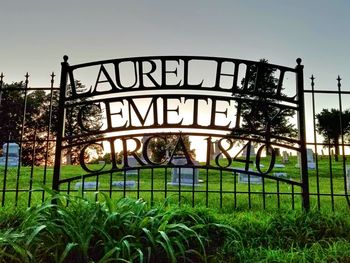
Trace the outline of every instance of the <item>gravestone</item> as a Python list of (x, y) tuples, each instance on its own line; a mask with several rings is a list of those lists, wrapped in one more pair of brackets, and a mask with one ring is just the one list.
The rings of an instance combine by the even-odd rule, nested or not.
[[(314, 155), (313, 150), (308, 148), (307, 151), (307, 165), (308, 169), (315, 169), (316, 167), (316, 165), (314, 159)], [(294, 166), (298, 168), (300, 167), (300, 154), (298, 154), (298, 163)]]
[[(221, 152), (219, 148), (219, 140), (215, 140), (217, 141), (213, 142), (213, 161), (216, 157), (217, 156), (221, 153)], [(222, 158), (222, 155), (220, 155), (219, 158)]]
[(124, 186), (125, 184), (125, 187), (130, 188), (134, 188), (136, 184), (136, 182), (132, 180), (133, 181), (114, 181), (112, 182), (112, 186), (120, 188), (124, 188)]
[(287, 151), (283, 151), (282, 154), (282, 163), (284, 164), (289, 163), (289, 157)]
[[(199, 182), (198, 175), (199, 172), (198, 169), (189, 167), (179, 167), (175, 168), (172, 168), (172, 178), (170, 183), (168, 184), (175, 186), (180, 184), (182, 186), (199, 186)], [(186, 157), (182, 156), (175, 156), (172, 161), (174, 165), (186, 165), (187, 161)], [(199, 164), (199, 162), (197, 161), (193, 161), (194, 166)]]
[(77, 182), (75, 185), (75, 189), (81, 189), (79, 188), (90, 189), (96, 189), (97, 186), (97, 189), (100, 184), (98, 182), (98, 184), (95, 182), (87, 182), (81, 183), (83, 182)]
[[(139, 165), (138, 161), (132, 156), (127, 156), (128, 162), (129, 167), (138, 167)], [(138, 173), (138, 169), (130, 169), (125, 171), (126, 175), (137, 175)]]
[(278, 158), (280, 155), (280, 148), (276, 147), (275, 149), (274, 147), (275, 154)]
[[(241, 170), (238, 174), (239, 182), (241, 183), (248, 184), (250, 181), (250, 184), (262, 184), (262, 177), (246, 173), (243, 168), (236, 168), (237, 170)], [(249, 169), (249, 171), (254, 171), (251, 169)]]
[(347, 190), (350, 190), (350, 166), (348, 165), (346, 165), (346, 180)]
[(288, 174), (284, 172), (277, 172), (273, 174), (275, 177), (282, 178), (289, 178)]
[[(255, 149), (254, 145), (251, 144), (250, 147), (250, 157), (252, 157), (256, 156)], [(247, 155), (247, 148), (249, 147), (245, 147), (243, 150), (243, 151), (241, 155), (242, 157), (246, 157)]]
[(307, 149), (307, 164), (309, 169), (315, 169), (316, 167), (316, 165), (314, 159), (314, 154), (312, 149)]
[(275, 165), (274, 163), (274, 168), (285, 168), (285, 165), (276, 163)]
[[(19, 164), (19, 145), (15, 143), (8, 143), (10, 144), (4, 143), (3, 146), (3, 155), (4, 156), (0, 157), (0, 166), (5, 166), (6, 164), (6, 158), (7, 160), (7, 166), (18, 166)], [(8, 149), (8, 154), (7, 151), (7, 147)]]

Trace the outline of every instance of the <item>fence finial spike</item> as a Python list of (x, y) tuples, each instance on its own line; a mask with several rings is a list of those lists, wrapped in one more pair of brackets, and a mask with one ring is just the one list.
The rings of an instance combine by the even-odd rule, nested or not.
[(65, 55), (64, 54), (63, 59), (66, 64), (69, 58), (67, 55)]
[(314, 82), (315, 78), (313, 74), (312, 74), (310, 78), (311, 80), (311, 86), (313, 90), (314, 87)]
[(338, 76), (337, 81), (340, 82), (342, 80), (338, 74)]
[(54, 81), (54, 77), (56, 76), (53, 71), (51, 75), (50, 74), (51, 78), (51, 82), (53, 85)]
[(301, 58), (297, 58), (296, 61), (299, 67), (301, 65), (302, 59)]
[(0, 79), (2, 82), (2, 80), (5, 76), (2, 71), (0, 75)]

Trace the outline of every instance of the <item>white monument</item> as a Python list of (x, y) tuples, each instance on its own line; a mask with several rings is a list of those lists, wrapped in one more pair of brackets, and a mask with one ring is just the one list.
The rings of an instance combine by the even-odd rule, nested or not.
[[(19, 162), (19, 145), (15, 143), (8, 143), (10, 144), (5, 143), (4, 145), (3, 143), (3, 155), (4, 156), (0, 157), (0, 166), (5, 166), (7, 161), (7, 166), (18, 166)], [(8, 148), (8, 152), (7, 154), (7, 150)]]
[[(250, 148), (250, 157), (252, 157), (256, 156), (254, 144), (253, 146), (251, 143)], [(248, 146), (244, 148), (242, 153), (241, 155), (242, 157), (246, 157), (247, 155)]]
[(307, 164), (309, 169), (315, 169), (316, 167), (316, 165), (314, 159), (314, 154), (312, 149), (307, 149)]
[[(135, 168), (139, 166), (139, 164), (137, 160), (136, 161), (135, 157), (131, 156), (127, 156), (128, 163), (129, 167), (135, 167)], [(138, 169), (130, 169), (125, 171), (126, 173), (126, 175), (137, 175), (138, 173)]]
[[(243, 168), (236, 168), (237, 170), (241, 170), (238, 174), (239, 182), (241, 183), (248, 184), (250, 181), (250, 184), (262, 184), (262, 177), (246, 173)], [(249, 171), (254, 171), (251, 169), (249, 169)]]
[[(168, 184), (175, 186), (180, 184), (182, 186), (199, 186), (199, 182), (198, 177), (199, 172), (198, 169), (189, 167), (175, 167), (177, 168), (172, 168), (172, 179), (170, 183)], [(182, 156), (175, 156), (172, 161), (174, 165), (186, 165), (187, 161), (186, 157)], [(199, 164), (199, 162), (197, 161), (193, 161), (194, 166)]]
[[(316, 165), (314, 159), (314, 155), (313, 150), (308, 148), (307, 151), (307, 165), (308, 169), (315, 169), (316, 167)], [(298, 154), (298, 163), (294, 166), (298, 168), (300, 167), (300, 154)]]
[(288, 174), (284, 172), (277, 172), (273, 174), (275, 177), (282, 178), (289, 178)]
[(127, 188), (134, 188), (136, 184), (136, 182), (132, 180), (133, 181), (114, 181), (112, 182), (112, 186), (120, 188), (124, 188), (124, 186)]
[(347, 190), (350, 190), (350, 167), (348, 164), (346, 167), (346, 180)]
[(289, 156), (287, 152), (288, 151), (283, 151), (282, 154), (282, 163), (284, 164), (289, 163)]
[(81, 188), (88, 189), (95, 189), (99, 187), (99, 182), (98, 184), (95, 182), (87, 182), (81, 183), (83, 182), (77, 182), (75, 185), (75, 189), (83, 189)]

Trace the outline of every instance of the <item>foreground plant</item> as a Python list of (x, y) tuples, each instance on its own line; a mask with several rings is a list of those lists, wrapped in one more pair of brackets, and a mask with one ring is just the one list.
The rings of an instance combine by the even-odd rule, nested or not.
[[(50, 203), (28, 209), (24, 214), (21, 223), (16, 227), (7, 227), (0, 230), (0, 260), (4, 262), (115, 262), (119, 261), (126, 262), (180, 262), (184, 261), (207, 262), (207, 256), (206, 249), (209, 243), (209, 230), (226, 228), (197, 215), (194, 211), (181, 209), (177, 207), (169, 208), (162, 207), (156, 208), (148, 208), (146, 202), (139, 200), (124, 199), (114, 202), (108, 198), (103, 202), (93, 202), (77, 197), (58, 196), (56, 200), (57, 206)], [(69, 206), (62, 205), (69, 200)], [(63, 203), (59, 201), (65, 199)]]

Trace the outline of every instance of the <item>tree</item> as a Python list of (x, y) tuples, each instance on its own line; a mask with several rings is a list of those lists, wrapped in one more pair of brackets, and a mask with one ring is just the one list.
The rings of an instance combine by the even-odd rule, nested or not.
[[(323, 136), (325, 144), (329, 147), (335, 147), (335, 160), (338, 161), (338, 157), (340, 153), (339, 141), (342, 134), (345, 135), (349, 134), (350, 130), (350, 110), (345, 110), (341, 115), (341, 111), (333, 108), (329, 110), (324, 108), (320, 113), (316, 114), (317, 123), (316, 124), (316, 129), (319, 134)], [(342, 125), (340, 125), (340, 116), (342, 121)]]
[[(46, 129), (42, 119), (45, 109), (45, 92), (41, 90), (37, 90), (25, 93), (25, 87), (23, 82), (15, 82), (11, 84), (4, 84), (1, 91), (0, 120), (1, 124), (0, 129), (0, 144), (3, 145), (6, 141), (15, 142), (21, 144), (22, 148), (22, 164), (26, 165), (37, 164), (41, 162), (45, 159), (46, 141), (43, 137), (43, 133), (48, 130)], [(23, 116), (24, 108), (25, 110), (25, 116)], [(24, 123), (24, 128), (22, 128)]]
[[(55, 143), (52, 141), (57, 134), (58, 106), (59, 92), (54, 92), (51, 99), (51, 93), (48, 94), (43, 90), (28, 91), (25, 96), (25, 84), (22, 82), (15, 82), (11, 84), (4, 84), (1, 90), (0, 109), (0, 147), (6, 142), (10, 141), (21, 144), (22, 148), (22, 157), (21, 161), (23, 165), (39, 165), (44, 163), (47, 158), (49, 164), (53, 164)], [(68, 144), (73, 143), (73, 140), (69, 140), (69, 135), (73, 135), (81, 132), (81, 128), (78, 123), (79, 107), (73, 107), (67, 112), (66, 121), (66, 134), (68, 134)], [(97, 107), (93, 107), (93, 109), (88, 111), (91, 117), (95, 121), (85, 124), (92, 126), (100, 122), (102, 117)], [(73, 164), (78, 162), (78, 147), (73, 147), (68, 149), (68, 157)], [(50, 121), (50, 102), (52, 98), (51, 130), (50, 133), (50, 138), (48, 138), (48, 128)], [(79, 90), (85, 88), (79, 81), (75, 81)], [(24, 105), (26, 105), (25, 110), (25, 118), (23, 118)], [(23, 134), (21, 136), (23, 123), (24, 123)], [(93, 136), (88, 139), (97, 138), (97, 136)], [(87, 99), (80, 99), (80, 101), (87, 101)]]
[[(148, 154), (149, 156), (154, 162), (159, 163), (170, 157), (171, 154), (182, 155), (183, 155), (183, 150), (181, 149), (175, 149), (177, 141), (178, 141), (179, 137), (179, 135), (169, 134), (171, 135), (166, 135), (166, 140), (156, 137), (152, 139), (151, 140), (148, 146)], [(191, 158), (191, 159), (195, 159), (196, 154), (194, 149), (191, 149), (191, 143), (188, 135), (181, 134), (182, 139), (184, 143), (186, 149)]]
[(275, 104), (281, 99), (288, 97), (281, 92), (277, 97), (278, 80), (275, 76), (276, 69), (268, 65), (267, 60), (261, 59), (258, 65), (254, 64), (249, 67), (248, 79), (243, 78), (241, 82), (242, 86), (246, 88), (241, 89), (242, 93), (237, 100), (238, 102), (237, 111), (240, 112), (243, 122), (240, 129), (232, 131), (234, 135), (243, 135), (247, 137), (265, 140), (270, 143), (272, 134), (275, 138), (279, 136), (282, 137), (295, 138), (297, 135), (297, 130), (292, 123), (289, 122), (289, 118), (294, 117), (295, 111)]
[[(64, 124), (65, 130), (66, 144), (69, 145), (83, 143), (86, 141), (97, 139), (103, 135), (90, 134), (83, 137), (79, 137), (79, 135), (86, 134), (86, 132), (81, 125), (83, 121), (84, 127), (88, 130), (93, 130), (98, 129), (102, 121), (102, 113), (100, 108), (98, 104), (88, 104), (89, 98), (80, 98), (75, 100), (76, 103), (81, 103), (83, 106), (75, 106), (66, 108), (65, 122)], [(68, 147), (64, 153), (66, 164), (75, 164), (79, 163), (79, 156), (81, 148), (80, 146), (74, 146), (72, 147)], [(52, 122), (53, 128), (55, 135), (57, 134), (58, 126), (58, 113), (59, 93), (55, 91), (53, 102)], [(75, 86), (78, 93), (85, 91), (86, 87), (79, 80), (75, 80)], [(67, 95), (69, 96), (71, 91), (71, 87), (69, 84), (67, 87)], [(84, 101), (87, 102), (87, 106), (84, 106)]]

